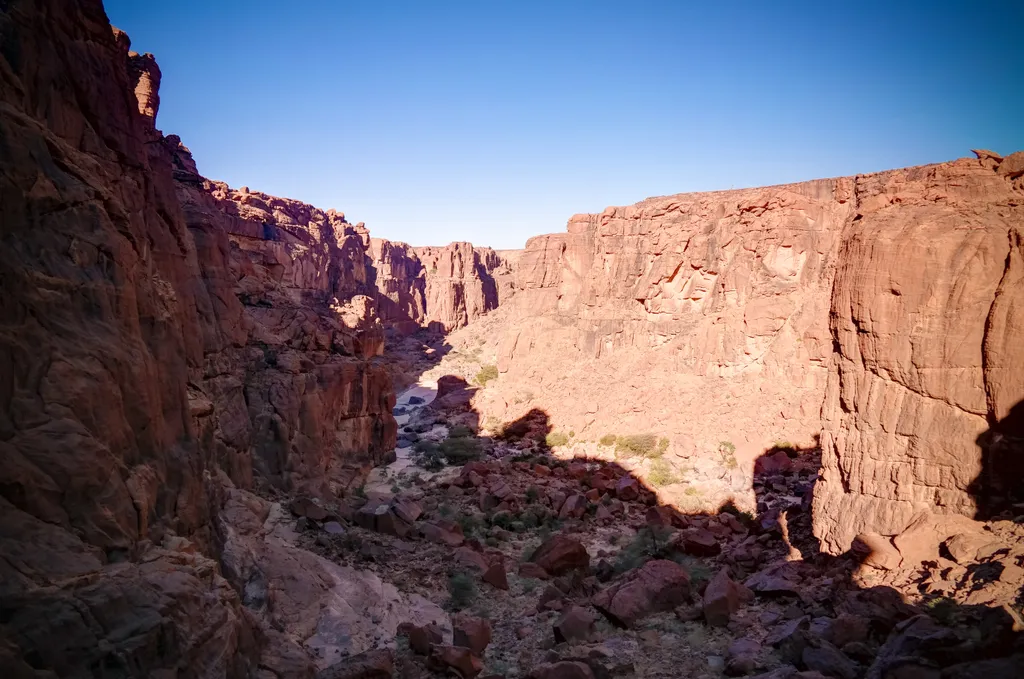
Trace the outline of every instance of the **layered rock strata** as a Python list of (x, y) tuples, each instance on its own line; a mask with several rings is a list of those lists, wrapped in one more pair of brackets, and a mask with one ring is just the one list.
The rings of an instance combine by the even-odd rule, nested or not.
[(400, 332), (407, 333), (423, 327), (445, 332), (466, 326), (471, 321), (507, 302), (514, 292), (514, 268), (519, 251), (498, 251), (464, 242), (455, 242), (443, 247), (412, 247), (407, 244), (372, 238), (370, 250), (376, 275), (374, 280), (379, 293), (377, 303), (382, 321)]
[[(238, 571), (222, 572), (217, 560), (238, 529), (224, 509), (230, 498), (249, 497), (252, 489), (302, 490), (329, 498), (394, 449), (391, 382), (374, 357), (381, 352), (382, 329), (373, 312), (374, 290), (368, 286), (367, 234), (333, 214), (204, 180), (175, 138), (164, 139), (156, 129), (159, 73), (151, 56), (130, 53), (127, 35), (110, 27), (99, 1), (68, 3), (43, 0), (7, 2), (0, 9), (3, 43), (0, 59), (0, 203), (0, 271), (5, 293), (0, 308), (0, 588), (0, 653), (7, 669), (50, 671), (59, 676), (139, 676), (169, 672), (181, 676), (309, 676), (314, 663), (301, 647), (309, 637), (288, 624), (266, 625), (267, 610), (249, 599)], [(301, 624), (315, 629), (316, 615)]]
[[(930, 166), (766, 188), (670, 196), (571, 218), (566, 233), (531, 238), (518, 263), (515, 297), (494, 330), (500, 333), (496, 354), (502, 378), (478, 400), (485, 415), (510, 421), (524, 408), (542, 406), (556, 427), (589, 438), (647, 432), (670, 440), (669, 455), (684, 470), (692, 460), (721, 454), (735, 490), (750, 489), (753, 459), (776, 447), (824, 447), (823, 479), (815, 494), (816, 529), (828, 551), (844, 551), (859, 531), (896, 535), (922, 510), (972, 515), (994, 495), (1009, 497), (1008, 485), (1020, 485), (1020, 439), (1013, 439), (1011, 409), (1024, 398), (1020, 263), (1024, 189), (1019, 174), (1004, 170), (1019, 159), (979, 151), (979, 157)], [(1004, 472), (984, 475), (984, 469), (1001, 464)]]

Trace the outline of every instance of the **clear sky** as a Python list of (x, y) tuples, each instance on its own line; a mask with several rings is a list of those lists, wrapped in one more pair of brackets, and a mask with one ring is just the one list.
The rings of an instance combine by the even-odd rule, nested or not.
[(111, 23), (129, 32), (135, 51), (155, 53), (163, 73), (158, 128), (181, 136), (205, 176), (345, 212), (350, 221), (365, 221), (373, 235), (423, 245), (462, 240), (497, 247), (521, 247), (531, 235), (562, 231), (569, 216), (672, 193), (761, 185), (873, 171), (952, 159), (980, 146), (1004, 153), (1024, 149), (1024, 3), (1014, 0), (806, 2), (478, 0), (474, 2), (420, 1), (105, 0)]

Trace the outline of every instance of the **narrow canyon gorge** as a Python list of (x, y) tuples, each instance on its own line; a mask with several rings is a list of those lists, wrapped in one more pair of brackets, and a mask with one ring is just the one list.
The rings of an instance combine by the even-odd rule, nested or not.
[(668, 196), (570, 217), (565, 231), (531, 238), (523, 250), (497, 250), (468, 243), (422, 248), (377, 237), (342, 213), (206, 178), (182, 139), (158, 129), (160, 70), (153, 55), (136, 53), (96, 0), (0, 1), (0, 480), (0, 675), (6, 678), (89, 677), (368, 679), (441, 676), (552, 679), (751, 676), (763, 679), (1001, 679), (1024, 674), (1024, 154), (987, 151), (939, 164), (777, 186)]

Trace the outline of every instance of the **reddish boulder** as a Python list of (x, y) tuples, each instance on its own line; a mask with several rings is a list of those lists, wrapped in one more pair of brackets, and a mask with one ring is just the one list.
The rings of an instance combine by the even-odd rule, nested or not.
[(558, 576), (573, 570), (588, 568), (590, 557), (585, 547), (579, 541), (561, 534), (557, 534), (552, 536), (540, 546), (532, 556), (530, 561), (540, 566), (549, 574)]
[(653, 613), (671, 610), (688, 600), (690, 593), (690, 575), (682, 566), (670, 560), (653, 560), (629, 572), (593, 598), (594, 605), (614, 623), (626, 627), (631, 627), (640, 619)]
[(485, 619), (465, 614), (458, 614), (452, 618), (453, 628), (453, 645), (469, 648), (472, 653), (478, 656), (482, 656), (492, 637), (492, 632), (489, 622)]
[(568, 497), (562, 505), (559, 514), (559, 518), (582, 518), (586, 512), (588, 501), (583, 495), (575, 494)]
[(422, 655), (429, 655), (432, 645), (443, 643), (443, 630), (437, 625), (432, 623), (422, 626), (418, 626), (408, 623), (399, 626), (399, 632), (404, 633), (407, 637), (411, 650), (415, 653)]
[(715, 556), (721, 552), (721, 542), (710, 532), (703, 529), (688, 529), (681, 534), (680, 541), (680, 545), (686, 553), (698, 556)]
[(753, 596), (749, 589), (731, 579), (727, 569), (723, 568), (710, 580), (705, 590), (703, 598), (703, 611), (705, 619), (710, 626), (725, 626), (729, 621), (732, 614), (739, 610), (742, 603), (750, 601)]
[(485, 571), (482, 577), (483, 581), (498, 589), (505, 590), (509, 589), (506, 570), (503, 559), (498, 559)]
[(615, 487), (616, 496), (623, 501), (631, 501), (636, 500), (639, 496), (639, 485), (635, 478), (628, 476), (623, 476), (616, 482)]
[(482, 672), (484, 663), (467, 647), (434, 645), (430, 657), (431, 665), (441, 670), (451, 669), (464, 679), (472, 679)]
[(550, 575), (543, 567), (538, 564), (530, 562), (524, 562), (519, 565), (518, 571), (518, 575), (523, 578), (530, 578), (544, 580), (548, 579)]
[(554, 638), (556, 643), (567, 642), (587, 642), (595, 632), (595, 616), (580, 606), (573, 606), (559, 618), (554, 627)]

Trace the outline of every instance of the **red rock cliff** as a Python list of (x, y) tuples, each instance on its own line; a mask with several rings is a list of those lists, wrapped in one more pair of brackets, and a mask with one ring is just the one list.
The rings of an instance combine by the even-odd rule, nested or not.
[(828, 551), (843, 551), (859, 531), (899, 534), (919, 511), (973, 514), (985, 494), (976, 482), (985, 464), (979, 437), (1024, 398), (1021, 262), (1022, 182), (1014, 168), (1020, 153), (1004, 160), (982, 153), (980, 158), (876, 174), (757, 189), (671, 196), (571, 218), (566, 233), (533, 237), (519, 260), (515, 295), (497, 353), (503, 378), (483, 408), (499, 415), (532, 398), (550, 414), (555, 425), (590, 436), (651, 432), (671, 439), (671, 454), (683, 459), (714, 454), (726, 443), (736, 447), (740, 463), (732, 481), (734, 489), (750, 488), (752, 459), (778, 442), (812, 445), (819, 434), (824, 453), (823, 479), (815, 498), (817, 531)]
[(514, 267), (520, 251), (497, 251), (463, 242), (452, 243), (443, 247), (415, 247), (382, 239), (372, 239), (371, 246), (376, 285), (379, 291), (378, 304), (383, 322), (403, 332), (409, 332), (419, 327), (429, 327), (442, 331), (448, 331), (463, 327), (473, 320), (507, 302), (514, 293)]
[[(150, 56), (131, 53), (126, 35), (110, 28), (99, 1), (69, 3), (35, 0), (4, 3), (0, 10), (4, 46), (0, 54), (0, 230), (0, 272), (5, 292), (0, 308), (0, 598), (4, 600), (0, 666), (30, 671), (25, 663), (69, 677), (101, 666), (114, 677), (177, 670), (177, 676), (250, 676), (276, 646), (264, 636), (277, 633), (261, 624), (230, 587), (212, 556), (239, 531), (222, 515), (223, 504), (243, 489), (263, 486), (325, 494), (342, 489), (364, 468), (394, 448), (391, 382), (373, 357), (381, 351), (381, 328), (373, 312), (374, 291), (366, 287), (367, 235), (332, 213), (203, 180), (175, 138), (164, 139), (156, 130), (159, 72)], [(295, 660), (293, 676), (305, 676), (310, 666)]]

